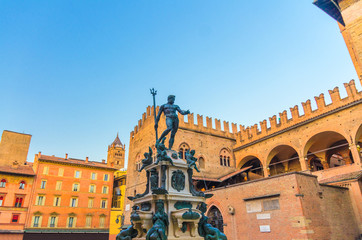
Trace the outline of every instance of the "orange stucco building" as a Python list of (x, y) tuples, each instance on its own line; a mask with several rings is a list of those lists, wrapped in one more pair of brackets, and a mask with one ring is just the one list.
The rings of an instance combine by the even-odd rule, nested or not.
[(105, 162), (97, 162), (89, 161), (88, 157), (84, 160), (68, 158), (67, 153), (65, 158), (43, 155), (39, 152), (35, 157), (33, 166), (36, 174), (32, 192), (31, 204), (26, 222), (25, 233), (24, 239), (79, 239), (80, 235), (88, 239), (108, 239), (110, 212), (112, 201), (113, 177), (113, 173), (116, 169), (112, 165)]

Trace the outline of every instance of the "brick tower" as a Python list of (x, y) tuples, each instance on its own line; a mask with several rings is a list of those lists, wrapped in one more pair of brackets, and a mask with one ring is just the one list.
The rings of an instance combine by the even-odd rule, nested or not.
[(358, 76), (361, 81), (362, 79), (362, 0), (315, 0), (314, 4), (324, 11), (338, 22), (341, 32), (347, 46), (350, 55)]
[(114, 167), (119, 169), (124, 168), (125, 158), (125, 145), (121, 142), (117, 132), (117, 135), (115, 139), (112, 144), (108, 146), (107, 165), (111, 166), (113, 163), (113, 167)]

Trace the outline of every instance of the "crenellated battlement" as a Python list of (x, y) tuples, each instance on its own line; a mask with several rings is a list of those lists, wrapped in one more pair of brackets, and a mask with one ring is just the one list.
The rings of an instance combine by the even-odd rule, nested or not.
[(311, 101), (310, 99), (301, 103), (304, 111), (303, 115), (300, 114), (298, 104), (290, 108), (291, 119), (287, 115), (287, 110), (282, 111), (279, 115), (278, 119), (276, 115), (269, 117), (269, 127), (267, 127), (267, 120), (264, 120), (259, 123), (260, 129), (257, 124), (248, 127), (240, 126), (240, 133), (237, 134), (237, 143), (235, 147), (239, 147), (280, 131), (297, 124), (303, 122), (339, 108), (362, 100), (362, 91), (358, 91), (355, 85), (355, 81), (353, 79), (348, 83), (343, 83), (347, 93), (347, 97), (341, 99), (338, 86), (328, 91), (332, 102), (326, 106), (324, 93), (314, 97), (317, 106), (316, 110), (312, 110)]
[[(194, 131), (202, 133), (215, 135), (217, 136), (235, 139), (237, 131), (237, 124), (233, 123), (231, 125), (231, 129), (228, 121), (223, 121), (223, 130), (221, 124), (221, 119), (214, 119), (210, 117), (206, 116), (205, 118), (201, 115), (197, 114), (195, 119), (195, 113), (191, 113), (185, 116), (178, 114), (179, 122), (179, 129)], [(130, 134), (131, 141), (147, 124), (147, 127), (150, 123), (153, 127), (154, 121), (154, 107), (148, 106), (146, 110), (147, 111), (142, 114), (142, 118), (138, 122), (134, 129)], [(159, 124), (162, 128), (165, 121), (165, 117), (166, 116), (162, 115)], [(159, 105), (156, 108), (156, 115), (159, 110)], [(213, 126), (213, 120), (215, 125)], [(206, 126), (203, 124), (206, 123)], [(187, 119), (185, 122), (185, 118)]]
[[(268, 121), (265, 119), (257, 124), (250, 126), (238, 125), (234, 123), (230, 123), (226, 121), (221, 122), (221, 119), (214, 119), (210, 117), (197, 114), (192, 113), (185, 116), (179, 114), (179, 129), (182, 129), (207, 134), (234, 139), (236, 139), (236, 148), (257, 140), (269, 135), (280, 131), (297, 124), (319, 116), (354, 102), (362, 100), (362, 92), (357, 90), (354, 79), (347, 83), (343, 83), (348, 96), (342, 99), (338, 87), (328, 91), (332, 102), (327, 105), (325, 101), (325, 97), (323, 93), (314, 97), (317, 107), (314, 111), (312, 108), (310, 99), (309, 99), (301, 103), (304, 113), (305, 114), (300, 114), (298, 104), (290, 108), (289, 109), (292, 118), (288, 118), (287, 110), (285, 110), (276, 115), (269, 117), (269, 127), (268, 125)], [(154, 118), (154, 107), (148, 106), (146, 110), (130, 135), (131, 140), (147, 125), (151, 124), (153, 130)], [(161, 129), (165, 121), (165, 116), (162, 115), (159, 125), (161, 125)], [(156, 115), (159, 110), (159, 106), (156, 107)]]

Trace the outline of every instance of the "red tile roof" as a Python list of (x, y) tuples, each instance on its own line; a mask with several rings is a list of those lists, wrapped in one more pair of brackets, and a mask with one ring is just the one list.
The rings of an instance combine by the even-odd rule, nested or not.
[(34, 176), (35, 174), (31, 166), (18, 166), (18, 168), (14, 168), (10, 166), (0, 166), (0, 172), (5, 173), (21, 175), (25, 175)]
[(247, 167), (246, 167), (238, 170), (234, 172), (228, 174), (222, 177), (217, 179), (209, 178), (197, 177), (193, 177), (193, 180), (198, 180), (209, 181), (218, 182), (222, 182), (238, 174), (246, 171), (250, 169), (251, 168), (253, 167), (251, 166)]
[(246, 171), (250, 169), (251, 168), (253, 167), (251, 166), (247, 167), (246, 167), (239, 170), (231, 173), (225, 176), (220, 178), (220, 181), (224, 181), (238, 174)]
[(41, 155), (38, 160), (41, 161), (49, 161), (63, 163), (71, 164), (88, 166), (93, 167), (106, 168), (114, 170), (117, 170), (117, 168), (111, 167), (109, 166), (105, 163), (90, 161), (86, 162), (85, 160), (69, 158), (67, 159), (54, 156), (42, 155)]
[(330, 178), (324, 179), (318, 182), (323, 183), (329, 183), (345, 181), (351, 180), (358, 179), (362, 177), (362, 170), (361, 170), (359, 171), (358, 171), (350, 173), (334, 176)]

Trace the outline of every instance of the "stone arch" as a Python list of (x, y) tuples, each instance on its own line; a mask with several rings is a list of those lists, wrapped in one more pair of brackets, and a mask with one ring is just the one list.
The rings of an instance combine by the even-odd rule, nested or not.
[[(303, 149), (303, 153), (305, 157), (308, 161), (309, 167), (312, 171), (317, 171), (312, 163), (312, 160), (318, 159), (321, 163), (323, 165), (323, 169), (326, 169), (353, 163), (353, 159), (351, 156), (349, 148), (350, 143), (348, 139), (342, 133), (334, 131), (324, 131), (316, 134), (307, 140), (305, 144)], [(322, 170), (322, 167), (318, 167), (318, 170)]]
[(181, 159), (185, 159), (185, 155), (186, 151), (191, 149), (189, 145), (185, 142), (182, 142), (179, 146), (178, 151), (179, 149), (179, 156)]
[(224, 222), (225, 222), (222, 211), (219, 207), (214, 204), (212, 204), (208, 209), (206, 212), (206, 216), (208, 217), (208, 223), (209, 223), (214, 227), (218, 229), (222, 232), (224, 232)]
[(251, 155), (244, 157), (239, 163), (238, 168), (243, 168), (247, 167), (252, 166), (249, 173), (250, 177), (254, 174), (265, 177), (264, 176), (263, 165), (261, 160), (257, 157), (253, 155)]
[(289, 145), (284, 144), (280, 144), (272, 149), (268, 154), (266, 161), (266, 165), (268, 166), (269, 175), (275, 175), (287, 172), (297, 171), (301, 171), (301, 165), (299, 161), (299, 156), (297, 150), (293, 147)]
[(358, 128), (354, 137), (354, 140), (355, 144), (360, 146), (361, 148), (362, 146), (361, 147), (362, 143), (362, 123)]

